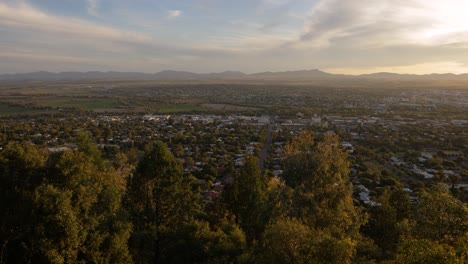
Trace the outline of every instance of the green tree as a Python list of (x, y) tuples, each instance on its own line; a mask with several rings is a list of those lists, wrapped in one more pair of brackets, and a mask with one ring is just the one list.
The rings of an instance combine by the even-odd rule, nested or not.
[(258, 239), (267, 221), (265, 218), (266, 200), (267, 196), (266, 189), (266, 181), (261, 174), (257, 158), (250, 155), (245, 158), (245, 165), (241, 169), (239, 175), (234, 178), (233, 182), (226, 191), (225, 200), (229, 208), (236, 217), (237, 222), (246, 233), (248, 241), (250, 242), (255, 239)]
[(347, 238), (338, 240), (328, 232), (318, 230), (314, 230), (300, 220), (287, 217), (280, 217), (268, 225), (264, 233), (259, 255), (260, 262), (267, 263), (350, 263), (350, 256), (354, 255), (355, 242), (351, 239)]
[(383, 257), (389, 259), (393, 258), (396, 251), (397, 245), (400, 239), (401, 231), (401, 222), (405, 220), (409, 217), (410, 207), (409, 195), (404, 191), (400, 189), (391, 190), (387, 187), (377, 199), (380, 205), (369, 208), (369, 218), (367, 224), (362, 229), (363, 233), (373, 239), (383, 252)]
[(388, 201), (391, 206), (396, 209), (397, 217), (397, 221), (401, 222), (402, 220), (406, 219), (410, 216), (411, 210), (411, 204), (410, 200), (409, 195), (406, 191), (400, 188), (399, 188), (392, 190), (390, 194), (389, 201)]
[[(352, 187), (348, 180), (349, 168), (349, 164), (346, 152), (339, 148), (339, 142), (338, 138), (327, 134), (322, 142), (318, 142), (311, 150), (303, 150), (304, 145), (310, 145), (312, 144), (302, 143), (304, 139), (309, 140), (310, 136), (307, 134), (302, 134), (298, 139), (301, 144), (294, 142), (288, 145), (288, 149), (295, 145), (300, 145), (299, 153), (296, 147), (293, 147), (293, 156), (286, 155), (288, 160), (297, 158), (304, 162), (301, 168), (294, 173), (302, 173), (301, 177), (301, 183), (295, 187), (293, 210), (294, 215), (308, 224), (315, 229), (330, 229), (330, 231), (336, 230), (337, 235), (341, 235), (343, 230), (349, 233), (347, 235), (356, 235), (358, 229), (361, 223), (358, 209), (354, 208), (352, 197)], [(286, 183), (291, 182), (287, 180), (290, 176), (291, 170), (287, 167), (284, 175)], [(295, 169), (299, 166), (295, 164)]]
[(266, 227), (263, 237), (260, 255), (260, 259), (265, 263), (311, 263), (313, 258), (313, 251), (311, 243), (314, 234), (310, 228), (297, 219), (280, 217)]
[[(43, 188), (53, 197), (48, 200), (49, 195), (37, 195), (35, 201), (38, 205), (51, 207), (63, 205), (57, 204), (48, 205), (55, 196), (54, 189), (64, 193), (71, 193), (70, 202), (79, 231), (78, 237), (75, 241), (78, 245), (78, 250), (74, 253), (74, 262), (80, 261), (98, 263), (127, 263), (131, 261), (127, 245), (130, 233), (131, 227), (121, 203), (124, 191), (119, 183), (121, 175), (105, 166), (106, 162), (101, 158), (100, 153), (95, 144), (91, 142), (85, 134), (79, 138), (77, 151), (66, 151), (60, 154), (52, 160), (50, 176), (47, 182), (54, 187)], [(42, 219), (60, 219), (62, 212), (61, 207), (42, 212)], [(47, 241), (54, 239), (49, 232), (44, 232), (37, 238)], [(41, 220), (36, 226), (41, 227)], [(47, 200), (41, 201), (41, 197)]]
[(352, 196), (352, 187), (348, 180), (349, 164), (346, 152), (339, 147), (339, 141), (337, 137), (327, 134), (322, 141), (315, 143), (311, 132), (304, 132), (286, 145), (286, 157), (284, 177), (286, 183), (294, 189), (293, 198), (293, 206), (289, 214), (308, 226), (316, 234), (310, 242), (323, 258), (323, 261), (334, 263), (349, 263), (354, 255), (356, 245), (359, 238), (359, 229), (363, 222), (363, 218), (360, 211), (354, 206)]
[(396, 259), (398, 263), (465, 263), (468, 259), (468, 209), (466, 205), (451, 195), (444, 185), (437, 185), (430, 189), (419, 194), (419, 197), (410, 216), (410, 220), (409, 224), (405, 225), (404, 235), (398, 245), (397, 255)]
[(178, 233), (174, 244), (166, 253), (166, 261), (172, 263), (235, 263), (245, 251), (246, 245), (246, 239), (244, 234), (240, 228), (235, 224), (224, 221), (217, 227), (211, 227), (208, 222), (200, 220), (194, 220)]
[(275, 177), (271, 177), (269, 181), (267, 187), (268, 200), (267, 203), (267, 215), (268, 213), (267, 219), (275, 219), (288, 214), (292, 205), (293, 189), (288, 186), (281, 180)]
[[(131, 261), (127, 246), (131, 227), (121, 206), (122, 187), (115, 185), (119, 176), (106, 168), (95, 145), (84, 135), (79, 142), (77, 151), (68, 151), (48, 156), (37, 147), (16, 145), (9, 146), (0, 156), (3, 183), (0, 188), (5, 188), (4, 196), (12, 203), (8, 206), (17, 206), (14, 210), (7, 207), (1, 211), (7, 213), (2, 220), (2, 261), (14, 262), (65, 263), (87, 262), (94, 263), (127, 263)], [(7, 226), (11, 233), (3, 232)]]
[(285, 158), (284, 164), (285, 170), (282, 176), (286, 182), (286, 184), (294, 188), (304, 183), (310, 177), (310, 173), (315, 169), (315, 165), (312, 163), (314, 159), (312, 151), (313, 151), (315, 144), (313, 137), (313, 133), (308, 131), (303, 131), (300, 136), (296, 137), (286, 145), (285, 150), (286, 160)]
[(72, 191), (61, 190), (49, 184), (44, 184), (35, 190), (34, 201), (35, 209), (34, 213), (37, 223), (34, 229), (34, 236), (38, 238), (34, 243), (33, 247), (37, 257), (36, 261), (47, 263), (69, 263), (76, 262), (79, 249), (82, 244), (84, 233), (80, 232), (82, 227), (72, 204)]
[(444, 243), (452, 244), (459, 239), (464, 237), (468, 231), (468, 209), (467, 205), (463, 203), (448, 192), (443, 185), (437, 185), (428, 192), (425, 192), (421, 194), (415, 206), (415, 210), (412, 216), (414, 223), (411, 235), (415, 237), (423, 239), (428, 239)]
[(396, 259), (396, 263), (413, 264), (422, 264), (431, 263), (450, 264), (465, 263), (461, 259), (457, 257), (454, 249), (449, 246), (425, 239), (406, 239), (399, 243), (397, 256)]
[(179, 158), (183, 157), (183, 156), (185, 152), (185, 151), (182, 145), (181, 144), (177, 144), (173, 147), (172, 151), (175, 156)]
[(200, 208), (200, 196), (192, 190), (193, 178), (185, 177), (181, 166), (169, 151), (164, 143), (157, 141), (147, 151), (137, 167), (135, 173), (129, 180), (127, 198), (127, 207), (131, 214), (134, 230), (132, 234), (130, 245), (136, 262), (169, 261), (170, 256), (167, 252), (174, 246), (175, 235), (191, 221)]
[(7, 262), (18, 261), (26, 262), (32, 257), (31, 242), (30, 244), (31, 230), (34, 225), (32, 212), (34, 207), (33, 202), (35, 188), (40, 185), (46, 175), (46, 168), (47, 154), (41, 149), (31, 144), (9, 143), (0, 154), (0, 263), (3, 261)]

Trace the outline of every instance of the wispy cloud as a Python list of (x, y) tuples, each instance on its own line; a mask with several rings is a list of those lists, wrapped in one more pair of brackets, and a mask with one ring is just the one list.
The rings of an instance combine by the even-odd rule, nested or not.
[(62, 17), (45, 12), (25, 3), (15, 4), (8, 4), (0, 3), (0, 27), (2, 31), (2, 38), (0, 38), (0, 72), (47, 70), (59, 71), (64, 69), (71, 70), (130, 70), (128, 69), (151, 72), (171, 68), (183, 67), (187, 58), (202, 58), (206, 59), (227, 56), (232, 53), (233, 49), (193, 43), (185, 45), (159, 40), (154, 36), (138, 32), (125, 30), (102, 24), (72, 17)]
[(87, 10), (89, 15), (96, 16), (98, 15), (97, 9), (98, 7), (98, 0), (87, 0)]
[(261, 0), (262, 4), (272, 6), (280, 6), (285, 5), (292, 2), (292, 0)]
[[(143, 7), (135, 7), (128, 1), (85, 0), (79, 10), (60, 13), (65, 5), (53, 9), (39, 0), (0, 0), (0, 72), (35, 70), (128, 70), (152, 72), (169, 68), (197, 71), (238, 70), (250, 72), (254, 71), (314, 68), (333, 69), (345, 71), (387, 70), (402, 71), (435, 71), (439, 72), (463, 70), (467, 69), (468, 57), (461, 54), (468, 54), (468, 23), (465, 13), (468, 8), (468, 0), (429, 1), (425, 0), (362, 0), (356, 1), (334, 0), (316, 0), (314, 4), (307, 0), (255, 0), (232, 4), (214, 0), (201, 0), (195, 4), (188, 4), (182, 0), (176, 5), (163, 5), (152, 2)], [(92, 16), (99, 16), (98, 20), (86, 16), (86, 12)], [(203, 2), (208, 8), (197, 7)], [(107, 12), (99, 12), (105, 5)], [(186, 24), (175, 23), (183, 19)], [(87, 10), (82, 14), (83, 6)]]
[(179, 17), (182, 15), (182, 11), (180, 10), (171, 10), (167, 12), (167, 18), (171, 19)]
[(0, 25), (6, 27), (19, 28), (25, 31), (29, 31), (33, 33), (44, 32), (61, 33), (63, 37), (70, 35), (90, 39), (100, 39), (127, 42), (147, 42), (152, 41), (151, 37), (143, 34), (114, 28), (109, 26), (101, 25), (76, 18), (53, 16), (25, 4), (21, 4), (14, 6), (0, 3)]
[[(301, 38), (302, 42), (321, 47), (342, 43), (347, 45), (372, 46), (388, 46), (402, 44), (418, 44), (431, 45), (446, 44), (447, 36), (458, 37), (468, 32), (468, 25), (466, 21), (464, 12), (458, 11), (468, 9), (468, 2), (461, 0), (446, 0), (442, 2), (437, 1), (413, 0), (387, 0), (383, 1), (365, 0), (356, 1), (322, 0), (312, 10)], [(468, 41), (467, 37), (461, 41)]]
[(59, 62), (77, 63), (88, 62), (97, 62), (97, 60), (92, 58), (88, 58), (75, 56), (58, 56), (49, 54), (45, 55), (36, 54), (28, 53), (12, 53), (0, 52), (0, 58), (5, 59), (10, 59), (30, 61), (38, 61)]

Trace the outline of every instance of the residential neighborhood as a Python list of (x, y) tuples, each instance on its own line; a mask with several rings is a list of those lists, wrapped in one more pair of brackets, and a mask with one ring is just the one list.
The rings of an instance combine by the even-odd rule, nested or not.
[[(219, 196), (226, 182), (230, 182), (238, 169), (244, 165), (244, 159), (247, 154), (260, 157), (263, 147), (267, 154), (264, 158), (264, 168), (269, 174), (280, 179), (283, 169), (284, 147), (293, 136), (299, 135), (301, 131), (311, 130), (318, 138), (328, 133), (340, 136), (342, 150), (348, 152), (351, 162), (351, 179), (356, 184), (355, 191), (363, 204), (374, 206), (378, 203), (372, 200), (379, 188), (391, 184), (402, 185), (416, 200), (415, 191), (422, 186), (438, 182), (443, 182), (465, 201), (468, 197), (467, 159), (468, 147), (466, 140), (468, 133), (464, 120), (450, 120), (403, 118), (399, 116), (387, 117), (369, 115), (352, 117), (321, 115), (315, 114), (308, 116), (298, 112), (293, 119), (267, 115), (251, 116), (235, 114), (227, 115), (205, 114), (148, 115), (128, 114), (96, 114), (85, 116), (11, 121), (3, 120), (1, 124), (4, 128), (2, 140), (26, 140), (45, 147), (51, 153), (75, 149), (74, 138), (80, 131), (88, 132), (109, 158), (121, 151), (142, 150), (147, 143), (158, 139), (167, 143), (169, 148), (184, 166), (184, 172), (197, 178), (206, 201), (210, 201)], [(269, 132), (272, 140), (266, 141)]]

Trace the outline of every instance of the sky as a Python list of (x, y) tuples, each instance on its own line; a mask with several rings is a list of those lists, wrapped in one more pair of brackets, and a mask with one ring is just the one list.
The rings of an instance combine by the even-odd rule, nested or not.
[(382, 72), (425, 74), (432, 73), (468, 73), (468, 20), (466, 16), (468, 0), (265, 0), (0, 0), (0, 73), (13, 73), (37, 71), (124, 71), (153, 73), (164, 70), (181, 70), (201, 73), (230, 71), (255, 72), (318, 69), (334, 73), (356, 74)]

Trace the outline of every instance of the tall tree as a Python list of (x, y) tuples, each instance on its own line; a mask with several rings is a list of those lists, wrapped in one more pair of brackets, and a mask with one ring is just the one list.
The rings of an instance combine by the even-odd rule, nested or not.
[[(121, 205), (122, 198), (124, 191), (118, 183), (121, 176), (107, 166), (95, 144), (87, 136), (81, 134), (78, 143), (78, 151), (66, 151), (53, 158), (51, 162), (48, 180), (36, 190), (35, 201), (38, 218), (36, 232), (37, 238), (48, 243), (43, 243), (40, 252), (51, 262), (60, 262), (56, 255), (69, 256), (63, 261), (68, 262), (73, 258), (73, 262), (110, 263), (127, 263), (131, 261), (127, 245), (128, 238), (130, 234), (131, 226)], [(47, 231), (46, 226), (55, 225), (63, 228), (64, 237), (58, 239), (71, 240), (77, 245), (71, 248), (65, 247), (60, 251), (55, 247), (56, 234)], [(80, 230), (74, 239), (67, 236), (74, 235), (73, 228)], [(69, 227), (61, 222), (67, 219), (75, 219), (74, 225), (70, 222), (65, 222)], [(58, 203), (59, 198), (64, 201)]]
[[(1, 192), (10, 206), (16, 206), (14, 210), (3, 208), (6, 215), (2, 220), (2, 261), (52, 263), (75, 263), (79, 262), (100, 263), (127, 263), (131, 261), (127, 246), (131, 227), (121, 206), (122, 187), (114, 185), (118, 176), (105, 168), (96, 146), (85, 136), (78, 142), (79, 149), (75, 151), (67, 151), (54, 155), (48, 156), (35, 146), (10, 146), (0, 155), (2, 184), (0, 188), (6, 188)], [(8, 227), (11, 233), (4, 233), (4, 226)]]
[[(284, 176), (286, 183), (295, 189), (293, 209), (293, 214), (307, 223), (313, 228), (320, 229), (336, 229), (338, 235), (343, 231), (355, 234), (360, 224), (360, 217), (358, 209), (354, 207), (352, 197), (352, 187), (348, 179), (349, 171), (349, 163), (347, 159), (347, 153), (339, 148), (339, 139), (335, 136), (326, 134), (323, 140), (315, 144), (310, 141), (312, 137), (310, 132), (303, 132), (300, 136), (294, 139), (287, 147), (286, 159), (288, 164), (285, 171)], [(300, 178), (301, 182), (290, 182), (290, 178)]]
[(311, 131), (304, 131), (298, 136), (293, 138), (285, 147), (285, 158), (284, 162), (285, 166), (285, 170), (282, 176), (285, 180), (286, 184), (294, 188), (302, 184), (307, 180), (309, 180), (311, 172), (314, 170), (316, 165), (312, 163), (314, 158), (312, 150), (314, 149), (315, 145), (313, 134)]
[(34, 191), (40, 183), (44, 180), (46, 169), (47, 154), (41, 149), (31, 144), (9, 143), (0, 154), (0, 262), (11, 260), (26, 261), (31, 258), (31, 242), (30, 244), (31, 230), (34, 226), (32, 215)]
[(225, 200), (233, 214), (236, 216), (237, 222), (246, 233), (248, 241), (259, 238), (267, 221), (265, 218), (266, 200), (267, 196), (266, 189), (266, 181), (261, 174), (257, 158), (250, 155), (245, 158), (245, 165), (240, 169), (240, 174), (235, 177), (231, 186), (229, 186), (225, 196)]
[(412, 231), (412, 235), (418, 238), (427, 239), (444, 243), (452, 244), (459, 239), (466, 237), (468, 230), (468, 209), (467, 205), (451, 195), (443, 185), (439, 185), (432, 188), (429, 192), (425, 192), (421, 194), (415, 206), (415, 211), (413, 212), (412, 219), (414, 223)]
[(373, 239), (383, 252), (383, 257), (388, 258), (393, 258), (400, 238), (401, 228), (401, 223), (409, 217), (410, 207), (409, 197), (407, 193), (400, 189), (391, 190), (387, 187), (383, 193), (379, 196), (377, 200), (380, 204), (379, 206), (374, 206), (369, 209), (369, 221), (362, 229), (363, 233)]
[(312, 132), (303, 132), (287, 144), (284, 178), (287, 184), (294, 189), (292, 209), (290, 215), (301, 221), (317, 234), (311, 242), (325, 260), (334, 263), (346, 263), (351, 261), (359, 235), (359, 228), (363, 222), (363, 218), (359, 210), (354, 206), (352, 196), (352, 187), (348, 179), (349, 171), (349, 164), (346, 152), (339, 147), (339, 138), (326, 133), (322, 141), (314, 142)]
[(61, 190), (49, 184), (45, 184), (36, 189), (34, 200), (35, 209), (34, 216), (36, 219), (36, 225), (34, 229), (34, 236), (38, 239), (33, 242), (36, 261), (47, 263), (69, 263), (76, 262), (79, 250), (83, 246), (83, 242), (85, 234), (81, 232), (82, 228), (79, 217), (73, 206), (72, 199), (73, 194), (72, 191)]
[(466, 263), (468, 259), (468, 207), (463, 203), (451, 195), (451, 193), (441, 184), (419, 194), (419, 198), (410, 214), (409, 222), (398, 246), (396, 258), (398, 263)]
[(127, 199), (127, 207), (131, 214), (134, 230), (131, 240), (131, 248), (136, 262), (145, 262), (162, 261), (169, 256), (165, 252), (170, 249), (174, 241), (174, 235), (182, 228), (189, 223), (200, 208), (200, 197), (192, 189), (193, 179), (183, 175), (182, 167), (168, 150), (165, 144), (159, 141), (153, 144), (146, 152), (136, 169), (135, 173), (129, 180)]
[(262, 263), (295, 263), (299, 264), (304, 263), (311, 263), (313, 258), (313, 252), (311, 243), (313, 235), (314, 235), (311, 229), (300, 221), (296, 219), (281, 217), (270, 224), (267, 227), (263, 235), (262, 247), (259, 256)]

